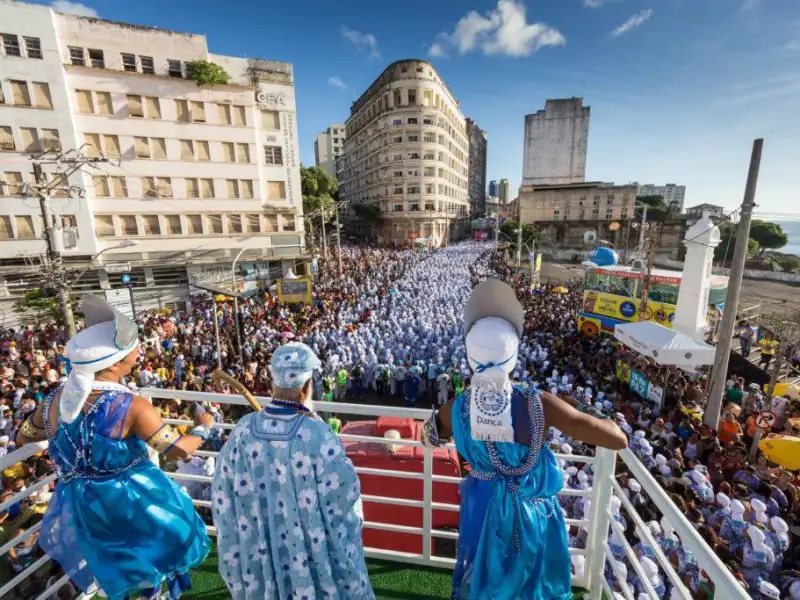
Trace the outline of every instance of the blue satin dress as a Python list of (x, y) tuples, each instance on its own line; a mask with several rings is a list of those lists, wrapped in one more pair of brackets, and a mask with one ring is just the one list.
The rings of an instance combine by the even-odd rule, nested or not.
[(49, 415), (51, 403), (58, 390), (45, 400), (44, 419), (51, 455), (57, 465), (60, 477), (55, 493), (48, 506), (41, 529), (40, 546), (57, 561), (74, 582), (86, 591), (95, 580), (111, 600), (119, 600), (131, 595), (152, 595), (166, 582), (171, 599), (192, 586), (187, 571), (204, 561), (211, 547), (205, 525), (196, 512), (189, 496), (149, 460), (146, 444), (136, 437), (121, 439), (121, 433), (133, 396), (127, 392), (103, 391), (87, 411), (69, 424), (59, 422), (53, 436)]
[(461, 484), (461, 498), (458, 555), (453, 581), (453, 600), (566, 600), (572, 597), (570, 559), (563, 514), (555, 495), (562, 489), (563, 477), (553, 454), (542, 441), (546, 436), (543, 409), (539, 393), (523, 387), (515, 387), (512, 396), (512, 414), (516, 443), (486, 442), (473, 439), (471, 434), (469, 390), (458, 396), (452, 407), (452, 427), (457, 450), (473, 469)]

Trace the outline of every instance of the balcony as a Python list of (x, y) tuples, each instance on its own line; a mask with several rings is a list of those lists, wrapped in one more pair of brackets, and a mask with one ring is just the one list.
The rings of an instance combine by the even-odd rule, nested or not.
[[(449, 577), (455, 563), (453, 552), (458, 535), (457, 531), (437, 527), (443, 516), (459, 512), (459, 503), (442, 501), (453, 494), (442, 494), (446, 488), (456, 489), (462, 478), (433, 473), (437, 458), (443, 451), (424, 448), (420, 442), (412, 439), (391, 440), (393, 445), (413, 447), (423, 454), (417, 471), (355, 467), (362, 481), (362, 495), (365, 509), (364, 538), (386, 539), (387, 535), (376, 538), (368, 533), (377, 531), (401, 534), (416, 540), (417, 551), (388, 550), (365, 543), (365, 552), (377, 598), (424, 598), (434, 600), (449, 598)], [(591, 500), (591, 513), (587, 519), (565, 519), (568, 525), (588, 528), (587, 548), (570, 548), (570, 554), (584, 556), (586, 560), (583, 577), (573, 576), (573, 587), (588, 600), (615, 597), (604, 573), (606, 562), (612, 555), (608, 542), (610, 528), (622, 536), (624, 553), (651, 600), (658, 598), (621, 528), (613, 519), (610, 507), (612, 494), (620, 498), (628, 522), (633, 522), (643, 541), (651, 546), (661, 569), (677, 590), (677, 597), (688, 600), (692, 597), (614, 477), (616, 459), (621, 459), (672, 526), (686, 549), (690, 550), (714, 587), (716, 597), (728, 600), (748, 600), (749, 596), (630, 450), (620, 452), (598, 449), (596, 457), (556, 454), (567, 463), (594, 464), (594, 486), (587, 490), (564, 489), (558, 497), (583, 497)], [(424, 419), (430, 416), (430, 410), (341, 403), (317, 402), (313, 408), (322, 415), (335, 411), (345, 422), (371, 419), (379, 416)], [(221, 599), (231, 597), (216, 571), (213, 559), (191, 573), (197, 588), (185, 598)], [(249, 406), (242, 396), (143, 388), (142, 395), (151, 399), (180, 399), (185, 402), (214, 402), (231, 405)], [(0, 598), (4, 597), (51, 560), (45, 553), (28, 567), (0, 587)], [(382, 505), (411, 508), (419, 525), (398, 524), (395, 518), (374, 518)], [(42, 443), (28, 445), (0, 459), (0, 471), (32, 456), (46, 446)], [(368, 492), (386, 490), (387, 485), (376, 485), (376, 479), (397, 478), (409, 481), (407, 498)], [(0, 504), (0, 512), (57, 480), (54, 474), (45, 477)], [(0, 546), (0, 557), (40, 529), (38, 522), (20, 536)], [(65, 574), (49, 587), (29, 597), (37, 600), (46, 600), (69, 580)], [(383, 437), (342, 433), (339, 437), (344, 442), (387, 442)], [(211, 483), (211, 477), (178, 473), (167, 473), (171, 479)], [(628, 600), (637, 596), (624, 584), (622, 594)], [(210, 501), (194, 500), (195, 506), (210, 508)], [(167, 420), (172, 425), (193, 425), (191, 421)], [(201, 451), (196, 455), (214, 457), (217, 452)], [(236, 424), (224, 423), (218, 426), (230, 430)], [(216, 535), (215, 527), (208, 526), (209, 535)], [(436, 544), (436, 540), (450, 540), (450, 544)], [(263, 405), (270, 401), (265, 398), (258, 398)]]

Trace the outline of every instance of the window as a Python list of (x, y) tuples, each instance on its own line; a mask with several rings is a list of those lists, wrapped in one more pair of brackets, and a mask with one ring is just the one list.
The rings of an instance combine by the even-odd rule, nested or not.
[(138, 95), (127, 95), (127, 101), (128, 117), (137, 117), (144, 118), (144, 110), (142, 101), (142, 97)]
[(240, 198), (239, 193), (238, 180), (226, 180), (227, 190), (227, 197), (233, 199)]
[(225, 125), (232, 125), (231, 106), (227, 104), (218, 104), (218, 111), (219, 123)]
[(272, 200), (281, 200), (286, 198), (286, 185), (284, 181), (267, 181), (267, 199)]
[(403, 160), (403, 158), (402, 154), (394, 154), (393, 156), (393, 160), (395, 161), (399, 161)]
[(408, 118), (407, 121), (408, 124), (418, 124), (418, 119), (416, 118)]
[(21, 52), (17, 35), (3, 33), (2, 35), (1, 33), (4, 50), (6, 56), (12, 56), (21, 57)]
[(265, 163), (269, 165), (283, 165), (282, 148), (279, 146), (264, 146), (265, 158)]
[(199, 187), (198, 180), (194, 178), (187, 178), (185, 180), (186, 194), (187, 198), (199, 198)]
[(75, 47), (69, 47), (70, 63), (74, 66), (85, 66), (85, 59), (84, 52), (83, 48)]
[(105, 68), (104, 59), (104, 55), (102, 50), (94, 49), (88, 49), (88, 53), (91, 67), (96, 68)]
[(394, 186), (393, 193), (393, 194), (398, 195), (403, 194), (403, 187), (401, 186)]
[(13, 103), (18, 106), (31, 106), (31, 97), (29, 91), (27, 82), (20, 80), (10, 80)]
[(194, 151), (193, 142), (190, 140), (179, 140), (180, 150), (180, 156), (181, 160), (194, 160)]
[(148, 138), (144, 137), (134, 137), (134, 156), (137, 158), (150, 158), (150, 153), (149, 142)]
[(77, 228), (77, 221), (75, 215), (61, 215), (60, 220), (62, 228), (67, 229), (72, 229)]
[(215, 196), (214, 184), (212, 179), (201, 179), (200, 181), (201, 193), (202, 198), (214, 198)]
[(199, 161), (210, 161), (209, 144), (207, 141), (195, 141), (196, 155), (196, 159)]
[(0, 151), (15, 151), (15, 143), (11, 127), (5, 126), (0, 126)]
[(138, 228), (135, 215), (119, 215), (119, 218), (121, 233), (122, 236), (134, 236), (138, 235)]
[(96, 157), (100, 156), (102, 149), (100, 138), (100, 134), (84, 134), (84, 143), (86, 147), (86, 154), (89, 156)]
[(282, 217), (283, 225), (283, 231), (296, 231), (296, 224), (294, 216), (289, 216), (285, 215)]
[(278, 232), (278, 215), (266, 215), (266, 232)]
[(249, 214), (245, 215), (247, 226), (247, 231), (254, 233), (260, 233), (261, 231), (260, 215), (256, 214)]
[(185, 100), (174, 100), (175, 107), (176, 117), (178, 121), (187, 122), (191, 121), (191, 116), (189, 110), (188, 102)]
[(420, 192), (420, 187), (418, 186), (409, 186), (408, 191), (409, 194), (419, 194)]
[(408, 135), (407, 137), (407, 141), (410, 142), (418, 142), (419, 140), (419, 136), (417, 135)]
[(147, 118), (152, 119), (161, 119), (160, 101), (158, 97), (152, 97), (149, 96), (145, 97), (146, 113)]
[(152, 57), (146, 56), (140, 56), (140, 61), (142, 69), (142, 73), (147, 74), (155, 74), (154, 62)]
[(115, 231), (112, 216), (108, 215), (94, 215), (95, 227), (98, 237), (112, 237), (115, 235)]
[(21, 172), (17, 172), (5, 171), (3, 174), (4, 185), (2, 187), (5, 196), (17, 196), (22, 194), (23, 184), (23, 177)]
[(434, 193), (432, 184), (426, 184), (425, 187), (425, 193), (428, 194), (432, 194)]
[(142, 215), (142, 219), (144, 228), (144, 235), (161, 235), (161, 229), (158, 215)]
[(246, 115), (245, 106), (237, 105), (232, 106), (234, 120), (233, 124), (236, 126), (246, 126)]
[(207, 221), (209, 225), (209, 229), (210, 233), (217, 234), (223, 234), (223, 228), (222, 219), (221, 215), (207, 215)]
[(402, 212), (403, 210), (403, 205), (401, 204), (394, 204), (393, 207), (393, 212)]
[(240, 180), (240, 190), (242, 198), (251, 199), (254, 197), (253, 192), (254, 189), (252, 180)]
[(96, 198), (97, 197), (109, 197), (110, 195), (109, 185), (108, 181), (108, 177), (104, 176), (94, 176), (92, 179)]
[(51, 109), (53, 108), (51, 95), (50, 94), (49, 84), (42, 82), (32, 82), (33, 91), (33, 95), (35, 106), (42, 108)]
[(236, 158), (237, 162), (248, 163), (250, 162), (249, 149), (249, 144), (243, 143), (237, 143), (236, 146)]
[(93, 103), (92, 92), (88, 90), (76, 90), (79, 112), (84, 113), (92, 114), (95, 112)]
[(180, 235), (182, 232), (180, 217), (180, 215), (165, 215), (165, 233), (169, 235)]
[(413, 160), (417, 160), (420, 158), (420, 154), (418, 153), (414, 152), (412, 153), (408, 153), (408, 158)]
[(24, 239), (30, 239), (35, 237), (35, 234), (33, 226), (33, 220), (31, 216), (26, 215), (22, 216), (15, 216), (15, 222), (17, 230), (17, 238)]
[(202, 219), (201, 215), (196, 214), (186, 215), (187, 228), (189, 234), (203, 234)]
[(118, 136), (114, 135), (102, 135), (104, 154), (106, 157), (110, 157), (119, 158), (121, 155), (119, 141)]
[(173, 196), (171, 178), (167, 177), (157, 177), (157, 190), (159, 198), (172, 198)]
[(56, 129), (42, 129), (42, 133), (43, 149), (46, 151), (60, 151), (61, 149), (59, 131)]
[(228, 233), (243, 233), (241, 215), (228, 215)]
[(113, 107), (111, 98), (111, 94), (107, 92), (96, 92), (96, 96), (97, 104), (98, 114), (107, 115), (113, 115)]
[(226, 162), (235, 162), (234, 148), (234, 144), (229, 142), (221, 142), (222, 150), (222, 160)]
[(392, 142), (395, 143), (402, 143), (403, 139), (402, 136), (393, 136), (392, 138)]
[(403, 124), (402, 119), (393, 119), (392, 124), (394, 126), (398, 126)]
[(263, 129), (272, 130), (280, 130), (279, 115), (278, 111), (266, 110), (261, 110), (262, 127)]
[(121, 53), (122, 63), (124, 71), (129, 72), (137, 72), (136, 58), (135, 55), (126, 53)]
[(9, 239), (13, 237), (13, 233), (11, 225), (11, 220), (9, 216), (0, 216), (0, 238), (5, 239)]
[(435, 168), (433, 167), (425, 167), (423, 173), (425, 177), (435, 177)]
[(397, 171), (393, 171), (393, 177), (403, 177), (403, 171), (401, 170), (395, 170)]
[(191, 120), (194, 122), (205, 122), (206, 120), (204, 106), (204, 102), (191, 101)]
[(40, 151), (41, 145), (36, 128), (20, 127), (20, 135), (22, 143), (22, 152), (33, 152)]
[(41, 47), (41, 43), (39, 38), (31, 37), (24, 37), (25, 44), (26, 50), (26, 54), (28, 58), (39, 59), (43, 59), (43, 55)]
[(182, 78), (182, 66), (181, 61), (168, 59), (168, 75), (171, 77)]
[(125, 177), (113, 176), (109, 178), (114, 198), (115, 197), (121, 198), (128, 197), (128, 194), (126, 181)]
[(155, 178), (149, 177), (143, 177), (139, 179), (143, 198), (154, 198), (158, 197), (156, 187)]

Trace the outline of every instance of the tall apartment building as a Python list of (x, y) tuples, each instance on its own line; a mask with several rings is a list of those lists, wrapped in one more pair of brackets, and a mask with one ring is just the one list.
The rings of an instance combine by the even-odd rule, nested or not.
[(499, 188), (497, 180), (491, 180), (488, 184), (488, 196), (494, 198), (499, 197)]
[(382, 218), (379, 236), (400, 243), (409, 243), (418, 238), (432, 239), (435, 244), (460, 236), (467, 224), (469, 203), (468, 188), (469, 144), (465, 119), (454, 96), (430, 63), (422, 60), (403, 60), (391, 64), (351, 106), (351, 114), (346, 123), (346, 135), (342, 176), (343, 199), (354, 204), (372, 204), (380, 207)]
[(337, 166), (343, 153), (345, 136), (345, 127), (342, 123), (329, 126), (327, 130), (318, 134), (314, 144), (315, 154), (315, 164), (323, 169), (330, 175), (338, 177), (338, 170)]
[(512, 197), (512, 194), (510, 190), (510, 185), (508, 179), (503, 178), (499, 180), (497, 188), (499, 201), (501, 205), (507, 205), (510, 201)]
[[(288, 63), (209, 54), (205, 36), (56, 13), (46, 6), (4, 1), (0, 13), (0, 180), (6, 184), (0, 187), (0, 273), (8, 283), (21, 266), (44, 252), (43, 225), (37, 200), (22, 197), (25, 183), (32, 182), (33, 164), (28, 157), (43, 150), (82, 149), (87, 155), (107, 157), (108, 161), (70, 176), (71, 198), (64, 191), (50, 201), (58, 227), (70, 228), (78, 239), (64, 254), (67, 264), (79, 268), (103, 251), (93, 265), (128, 263), (139, 308), (185, 300), (191, 283), (222, 276), (241, 249), (246, 249), (239, 263), (251, 273), (279, 275), (304, 254), (302, 209), (293, 71)], [(199, 59), (218, 64), (231, 76), (230, 84), (201, 86), (189, 79), (192, 62)], [(94, 289), (119, 286), (118, 278), (100, 269), (85, 274), (81, 283)], [(135, 247), (117, 248), (126, 238), (138, 241)], [(51, 178), (56, 167), (44, 164), (44, 173)]]
[(470, 212), (473, 217), (485, 215), (486, 210), (486, 184), (487, 162), (487, 134), (472, 120), (467, 117), (466, 122), (469, 145), (468, 178), (468, 192)]
[(561, 185), (584, 182), (585, 176), (590, 114), (590, 107), (583, 107), (583, 98), (548, 99), (544, 110), (525, 116), (525, 127), (523, 157), (523, 186), (540, 185)]
[(653, 184), (645, 184), (641, 185), (636, 182), (632, 183), (638, 187), (637, 195), (642, 196), (650, 196), (659, 195), (664, 198), (664, 204), (675, 212), (679, 213), (683, 211), (684, 207), (686, 188), (685, 186), (668, 183), (662, 186), (658, 186)]

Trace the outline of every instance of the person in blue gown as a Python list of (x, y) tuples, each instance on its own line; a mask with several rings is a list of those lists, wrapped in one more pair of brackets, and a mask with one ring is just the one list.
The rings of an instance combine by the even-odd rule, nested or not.
[(59, 481), (43, 519), (39, 544), (85, 592), (99, 589), (112, 600), (132, 597), (158, 598), (164, 585), (168, 596), (173, 599), (192, 586), (187, 572), (205, 559), (211, 547), (205, 525), (195, 511), (190, 497), (150, 460), (148, 446), (172, 459), (188, 457), (208, 438), (213, 418), (209, 412), (199, 417), (197, 427), (185, 437), (164, 422), (147, 399), (133, 394), (119, 382), (130, 372), (138, 357), (138, 332), (134, 323), (98, 296), (86, 295), (82, 307), (88, 327), (70, 339), (66, 350), (72, 369), (66, 383), (51, 394), (22, 426), (17, 441), (18, 445), (34, 441), (49, 440), (49, 452), (57, 466)]
[(327, 423), (310, 410), (313, 388), (312, 373), (321, 366), (312, 349), (303, 343), (292, 342), (279, 347), (272, 356), (270, 370), (273, 382), (273, 399), (261, 412), (249, 414), (240, 420), (219, 455), (212, 483), (212, 507), (220, 557), (219, 572), (235, 600), (321, 600), (326, 599), (373, 600), (374, 596), (366, 568), (362, 540), (363, 511), (358, 476), (341, 443)]
[(467, 354), (473, 374), (470, 388), (449, 402), (432, 416), (423, 426), (423, 443), (431, 448), (443, 445), (452, 437), (459, 453), (472, 468), (462, 484), (457, 562), (453, 578), (453, 600), (566, 600), (572, 597), (570, 581), (570, 560), (563, 514), (556, 497), (562, 486), (563, 478), (554, 456), (544, 442), (550, 425), (587, 443), (618, 449), (626, 448), (627, 438), (613, 421), (599, 419), (578, 411), (556, 396), (511, 383), (509, 376), (516, 366), (519, 341), (523, 333), (524, 312), (511, 287), (499, 280), (489, 279), (474, 289), (464, 309), (464, 329)]

